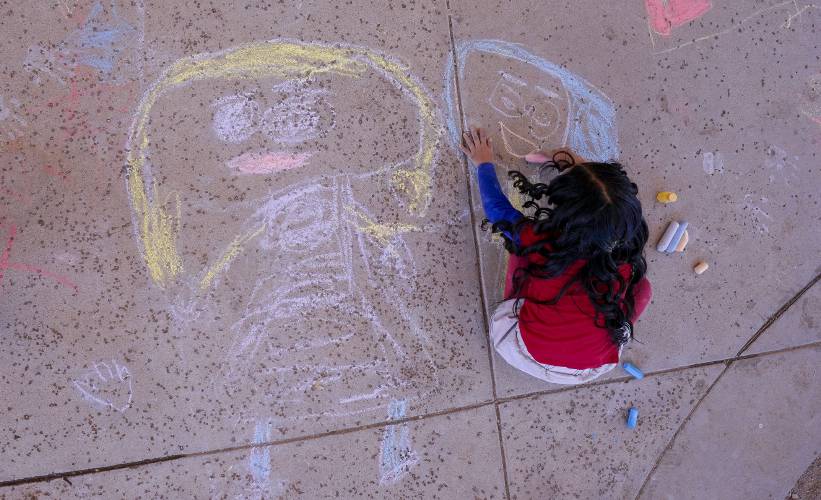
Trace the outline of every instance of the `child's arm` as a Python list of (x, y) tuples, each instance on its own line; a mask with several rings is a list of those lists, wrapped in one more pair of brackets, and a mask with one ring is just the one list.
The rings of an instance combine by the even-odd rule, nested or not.
[[(493, 224), (503, 221), (513, 224), (517, 222), (523, 217), (522, 213), (514, 208), (502, 190), (497, 178), (493, 161), (494, 157), (490, 139), (482, 129), (475, 129), (464, 134), (462, 150), (477, 167), (477, 179), (482, 203), (487, 219)], [(506, 236), (511, 237), (509, 233), (505, 231)]]

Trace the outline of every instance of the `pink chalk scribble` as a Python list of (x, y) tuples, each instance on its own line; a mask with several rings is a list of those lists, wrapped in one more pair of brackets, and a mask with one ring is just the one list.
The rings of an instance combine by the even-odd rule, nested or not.
[(312, 155), (312, 153), (263, 152), (247, 152), (231, 159), (226, 162), (227, 167), (240, 175), (266, 174), (293, 169), (303, 166)]
[(43, 277), (51, 279), (62, 285), (72, 288), (77, 292), (78, 286), (66, 277), (32, 265), (16, 262), (10, 262), (10, 258), (15, 236), (17, 232), (17, 226), (11, 223), (8, 227), (8, 238), (6, 244), (5, 249), (0, 257), (0, 286), (6, 270), (14, 270), (38, 274)]
[(711, 0), (645, 0), (645, 4), (649, 19), (650, 25), (653, 31), (662, 36), (670, 36), (673, 29), (699, 18), (712, 8)]

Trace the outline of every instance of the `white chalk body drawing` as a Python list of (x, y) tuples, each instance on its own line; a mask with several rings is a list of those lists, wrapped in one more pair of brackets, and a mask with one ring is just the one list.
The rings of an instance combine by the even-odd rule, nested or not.
[(708, 151), (703, 153), (702, 158), (702, 166), (704, 171), (707, 175), (720, 174), (724, 173), (724, 159), (720, 152), (710, 152)]
[(22, 135), (28, 124), (26, 120), (20, 114), (21, 105), (20, 101), (13, 97), (8, 98), (0, 93), (0, 139), (6, 139), (13, 140)]
[[(399, 482), (419, 460), (411, 446), (410, 429), (407, 423), (390, 425), (385, 428), (382, 440), (379, 467), (380, 484), (387, 485)], [(404, 400), (392, 400), (389, 406), (389, 419), (400, 419), (406, 416), (407, 404)]]
[[(407, 236), (423, 229), (443, 126), (429, 91), (400, 63), (371, 49), (287, 40), (273, 40), (185, 58), (172, 65), (146, 90), (126, 144), (132, 167), (128, 181), (135, 235), (149, 270), (172, 264), (151, 277), (166, 296), (181, 339), (216, 311), (224, 322), (223, 338), (227, 338), (220, 369), (209, 373), (209, 389), (242, 401), (233, 425), (251, 426), (262, 417), (280, 420), (329, 418), (383, 411), (395, 397), (416, 401), (427, 397), (439, 381), (431, 353), (432, 344), (420, 321), (424, 311), (410, 301), (420, 278)], [(322, 85), (336, 88), (336, 80), (324, 78), (330, 69), (340, 75), (340, 86), (350, 79), (377, 76), (399, 91), (391, 95), (398, 107), (410, 104), (409, 118), (419, 126), (418, 150), (406, 159), (389, 165), (370, 165), (370, 157), (360, 165), (339, 165), (269, 188), (261, 175), (250, 200), (230, 201), (219, 207), (232, 218), (230, 229), (234, 239), (206, 240), (195, 266), (188, 250), (165, 240), (149, 250), (145, 246), (150, 237), (139, 218), (152, 216), (151, 210), (168, 214), (162, 200), (173, 206), (181, 196), (156, 182), (163, 170), (148, 148), (151, 109), (164, 92), (210, 78), (251, 82), (230, 93), (212, 98), (210, 132), (231, 148), (227, 170), (247, 177), (300, 168), (311, 158), (312, 148), (333, 146), (328, 133), (336, 124), (335, 94)], [(187, 218), (210, 201), (202, 197), (168, 215), (174, 239), (184, 212)], [(367, 206), (375, 191), (384, 194), (395, 216), (390, 219)], [(167, 75), (189, 65), (212, 68), (182, 82)], [(212, 291), (228, 288), (232, 287), (231, 305), (215, 306)], [(255, 477), (262, 479), (266, 469), (255, 466)], [(261, 140), (277, 149), (259, 151)], [(256, 62), (260, 53), (267, 57), (265, 66)], [(256, 465), (265, 462), (262, 456), (255, 457)]]
[[(271, 381), (279, 404), (293, 408), (305, 405), (303, 416), (335, 415), (340, 416), (375, 410), (388, 404), (391, 397), (410, 389), (412, 384), (401, 375), (419, 369), (435, 371), (425, 347), (426, 335), (403, 303), (402, 294), (413, 290), (416, 271), (414, 259), (401, 235), (387, 237), (369, 234), (362, 226), (362, 218), (374, 220), (373, 215), (355, 199), (348, 176), (342, 175), (317, 183), (308, 183), (272, 193), (247, 223), (247, 227), (265, 227), (254, 243), (276, 259), (277, 266), (270, 274), (259, 276), (241, 318), (230, 327), (235, 340), (228, 354), (226, 380), (229, 385), (244, 385), (245, 381), (263, 375)], [(384, 325), (379, 313), (387, 303), (403, 320), (401, 336), (411, 336), (416, 339), (411, 345)], [(372, 293), (365, 293), (371, 283), (392, 275), (398, 283), (395, 288), (381, 291), (383, 305), (377, 308)], [(334, 392), (342, 389), (329, 408), (318, 409), (305, 401), (305, 396)], [(357, 351), (365, 345), (370, 345), (370, 354), (366, 358), (337, 361), (339, 351)], [(322, 335), (310, 331), (310, 315), (324, 318)], [(261, 371), (250, 359), (265, 359), (266, 367)], [(354, 267), (364, 270), (365, 283), (357, 279)], [(276, 333), (282, 331), (290, 332), (286, 340)], [(299, 341), (291, 336), (302, 331)]]
[(90, 369), (78, 378), (72, 381), (73, 385), (86, 400), (103, 407), (108, 407), (121, 413), (126, 411), (132, 404), (133, 390), (131, 373), (125, 365), (114, 360), (94, 362)]

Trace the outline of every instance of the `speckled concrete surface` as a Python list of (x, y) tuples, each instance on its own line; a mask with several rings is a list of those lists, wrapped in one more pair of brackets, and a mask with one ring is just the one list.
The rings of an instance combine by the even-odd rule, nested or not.
[[(819, 139), (821, 135), (821, 68), (817, 67), (819, 8), (808, 2), (631, 1), (618, 8), (590, 0), (572, 3), (466, 1), (190, 3), (186, 1), (56, 0), (5, 5), (0, 22), (0, 229), (5, 241), (0, 262), (0, 409), (0, 497), (301, 497), (543, 498), (545, 491), (583, 497), (632, 497), (643, 487), (647, 498), (675, 496), (689, 476), (669, 463), (699, 460), (682, 442), (745, 451), (730, 478), (786, 494), (820, 448), (819, 426), (775, 429), (766, 438), (802, 443), (802, 454), (781, 457), (778, 468), (763, 469), (773, 455), (752, 452), (745, 433), (710, 434), (701, 422), (743, 392), (760, 412), (780, 411), (779, 402), (758, 396), (777, 390), (806, 422), (818, 417), (819, 395), (786, 386), (787, 372), (818, 363), (818, 284), (795, 297), (819, 276)], [(617, 369), (591, 386), (567, 391), (522, 375), (488, 352), (484, 318), (500, 299), (505, 263), (499, 240), (479, 227), (483, 216), (472, 179), (453, 142), (464, 123), (491, 126), (500, 155), (499, 169), (538, 173), (517, 157), (532, 146), (570, 146), (591, 158), (620, 158), (638, 184), (652, 236), (647, 254), (655, 296), (625, 356), (650, 374), (638, 383)], [(689, 219), (691, 241), (684, 255), (663, 256), (651, 248), (670, 219)], [(641, 426), (628, 432), (619, 421), (630, 402), (640, 402)], [(653, 202), (657, 190), (676, 190), (681, 201), (665, 206)], [(551, 450), (540, 446), (532, 431), (561, 438)], [(717, 381), (718, 373), (760, 329), (760, 335)], [(725, 412), (722, 427), (754, 418)], [(690, 270), (702, 258), (712, 266), (702, 277)], [(566, 423), (553, 407), (574, 413)]]
[(819, 347), (738, 361), (732, 365), (704, 400), (699, 410), (686, 424), (649, 478), (641, 498), (703, 498), (704, 491), (719, 498), (735, 499), (754, 498), (783, 498), (803, 471), (797, 464), (809, 464), (819, 453), (818, 439), (808, 439), (803, 430), (815, 430), (821, 423), (818, 407), (821, 391), (817, 382), (819, 374), (818, 365)]
[[(504, 482), (501, 469), (495, 413), (492, 406), (400, 425), (383, 427), (275, 446), (261, 446), (238, 452), (230, 452), (165, 462), (142, 467), (71, 478), (70, 483), (60, 479), (34, 485), (22, 485), (0, 493), (10, 498), (148, 498), (410, 498), (448, 499), (453, 498), (504, 498)], [(447, 476), (439, 470), (444, 463), (459, 473)]]
[(820, 342), (821, 340), (821, 286), (817, 283), (806, 292), (769, 328), (754, 341), (743, 354), (753, 354)]
[[(504, 404), (500, 408), (510, 487), (511, 498), (534, 498), (534, 492), (541, 492), (544, 497), (571, 498), (635, 498), (645, 477), (680, 425), (722, 370), (720, 366), (714, 365), (646, 378), (640, 381), (619, 382), (595, 387), (583, 387), (570, 391), (519, 400)], [(635, 429), (625, 427), (627, 412), (632, 406), (639, 409), (638, 423)]]

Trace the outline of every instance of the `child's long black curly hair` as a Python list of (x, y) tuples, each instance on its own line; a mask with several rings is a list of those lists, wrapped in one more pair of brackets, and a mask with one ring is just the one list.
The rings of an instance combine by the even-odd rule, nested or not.
[[(543, 240), (521, 248), (505, 236), (505, 245), (509, 252), (522, 256), (537, 253), (547, 258), (543, 266), (530, 262), (527, 267), (518, 269), (513, 277), (513, 296), (518, 297), (527, 279), (545, 279), (560, 276), (576, 261), (583, 259), (587, 262), (550, 301), (534, 301), (544, 304), (555, 304), (573, 285), (578, 284), (584, 288), (596, 312), (594, 321), (597, 326), (607, 329), (613, 342), (620, 346), (626, 343), (633, 335), (634, 287), (645, 276), (646, 266), (643, 250), (648, 238), (648, 227), (643, 217), (636, 184), (631, 182), (620, 163), (587, 162), (576, 164), (571, 154), (558, 152), (541, 169), (556, 169), (563, 173), (547, 183), (532, 183), (520, 172), (512, 170), (509, 174), (518, 190), (530, 198), (522, 206), (536, 210), (514, 225), (504, 222), (494, 224), (493, 231), (515, 234), (526, 224), (532, 224), (534, 233), (545, 236)], [(627, 282), (618, 271), (619, 266), (626, 263), (632, 265), (632, 275)], [(536, 203), (545, 197), (550, 207)]]

